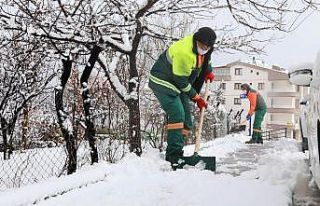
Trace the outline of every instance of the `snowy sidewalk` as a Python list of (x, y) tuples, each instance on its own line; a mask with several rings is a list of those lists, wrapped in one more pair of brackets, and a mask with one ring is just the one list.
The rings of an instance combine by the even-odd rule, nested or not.
[[(264, 145), (256, 144), (248, 145), (248, 148), (240, 150), (223, 159), (217, 166), (217, 174), (222, 173), (226, 174), (227, 173), (234, 176), (240, 176), (242, 173), (258, 169), (259, 165), (259, 159), (263, 159), (261, 157), (268, 155), (275, 147), (275, 144), (277, 144), (276, 140), (274, 141), (267, 141)], [(316, 185), (311, 185), (315, 183), (313, 182), (310, 186), (310, 176), (306, 173), (298, 174), (293, 190), (293, 205), (298, 206), (298, 205), (305, 206), (316, 206), (320, 205), (320, 192)], [(255, 177), (259, 180), (259, 175)]]
[(233, 175), (233, 176), (237, 176), (241, 175), (241, 173), (252, 170), (256, 170), (258, 166), (258, 161), (259, 157), (260, 157), (267, 154), (269, 149), (273, 149), (273, 143), (275, 142), (265, 142), (265, 144), (264, 145), (256, 144), (248, 145), (247, 149), (242, 149), (221, 160), (218, 164), (217, 167), (217, 174), (223, 173), (227, 173)]
[[(229, 206), (233, 205), (242, 206), (283, 206), (292, 204), (292, 194), (298, 179), (308, 176), (307, 155), (299, 152), (299, 143), (289, 139), (267, 142), (263, 145), (247, 145), (243, 143), (249, 138), (242, 135), (231, 135), (224, 138), (220, 138), (202, 145), (201, 155), (215, 155), (217, 159), (217, 172), (206, 171), (195, 168), (190, 168), (176, 171), (172, 171), (169, 164), (161, 158), (157, 150), (148, 149), (141, 158), (131, 154), (116, 164), (100, 163), (70, 176), (52, 179), (42, 183), (0, 193), (0, 205), (29, 205), (58, 206), (86, 206), (90, 205), (99, 206), (111, 205), (116, 206), (148, 206), (152, 205), (159, 206)], [(186, 147), (186, 153), (192, 154), (193, 146)]]

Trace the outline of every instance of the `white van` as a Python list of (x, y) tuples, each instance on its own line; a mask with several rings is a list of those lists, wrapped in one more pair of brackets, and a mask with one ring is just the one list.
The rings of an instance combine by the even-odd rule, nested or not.
[(310, 92), (308, 96), (300, 102), (303, 106), (300, 117), (300, 124), (302, 135), (302, 137), (308, 138), (308, 144), (310, 159), (311, 171), (318, 186), (320, 188), (320, 130), (320, 66), (320, 51), (317, 56), (316, 62), (312, 64), (306, 64), (302, 65), (292, 68), (289, 74), (289, 81), (293, 84), (299, 86), (304, 86), (310, 88)]

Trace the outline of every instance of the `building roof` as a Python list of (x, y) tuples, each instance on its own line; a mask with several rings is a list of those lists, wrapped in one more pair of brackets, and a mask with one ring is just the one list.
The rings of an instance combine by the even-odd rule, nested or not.
[(271, 67), (265, 67), (251, 63), (243, 62), (239, 60), (232, 62), (224, 66), (219, 66), (214, 68), (231, 68), (231, 67), (239, 65), (248, 67), (262, 71), (267, 72), (268, 72), (268, 80), (288, 80), (288, 76), (287, 71), (282, 68), (279, 67), (274, 65)]

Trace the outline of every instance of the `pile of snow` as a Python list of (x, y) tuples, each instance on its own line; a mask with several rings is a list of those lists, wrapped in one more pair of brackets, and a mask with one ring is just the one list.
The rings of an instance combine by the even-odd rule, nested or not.
[(289, 80), (292, 84), (301, 86), (305, 86), (309, 85), (311, 80), (312, 80), (312, 71), (314, 67), (314, 65), (310, 63), (303, 63), (305, 64), (301, 64), (293, 66), (289, 69)]
[[(0, 194), (0, 205), (25, 205), (37, 202), (37, 205), (44, 205), (85, 206), (89, 205), (100, 206), (110, 205), (133, 206), (167, 205), (184, 206), (188, 205), (193, 206), (199, 205), (204, 206), (208, 205), (225, 206), (235, 205), (240, 206), (279, 206), (288, 205), (291, 201), (291, 189), (285, 181), (289, 180), (292, 184), (296, 174), (305, 172), (304, 155), (298, 153), (295, 141), (282, 140), (277, 142), (273, 148), (259, 160), (258, 169), (237, 177), (225, 174), (216, 174), (210, 171), (201, 170), (194, 168), (172, 171), (169, 164), (161, 158), (157, 150), (148, 149), (140, 158), (133, 154), (129, 154), (117, 164), (100, 163), (69, 176), (57, 178), (35, 185), (30, 185), (20, 189), (14, 189)], [(240, 134), (217, 139), (202, 146), (201, 155), (216, 155), (220, 161), (229, 154), (248, 147), (243, 142), (249, 138)], [(186, 147), (186, 153), (192, 153), (192, 147)]]
[(295, 65), (294, 65), (288, 68), (289, 73), (291, 73), (297, 71), (304, 70), (306, 69), (313, 70), (314, 66), (314, 64), (309, 62), (304, 62), (306, 63), (302, 63)]
[(267, 154), (260, 156), (258, 160), (258, 169), (248, 172), (244, 176), (254, 178), (259, 178), (259, 180), (273, 184), (280, 185), (284, 185), (291, 191), (293, 190), (297, 180), (301, 176), (309, 176), (309, 171), (307, 163), (308, 156), (300, 151), (300, 146), (297, 141), (290, 139), (284, 138), (274, 143), (272, 148), (268, 149), (266, 152)]
[[(200, 155), (205, 156), (214, 156), (218, 159), (216, 160), (218, 161), (222, 158), (226, 157), (228, 154), (233, 153), (241, 149), (244, 149), (248, 147), (244, 143), (244, 142), (249, 140), (249, 137), (243, 134), (232, 134), (222, 138), (218, 138), (213, 141), (210, 141), (206, 143), (202, 143), (201, 145), (201, 149), (199, 152)], [(194, 145), (191, 145), (184, 148), (184, 149), (186, 156), (189, 156), (193, 154), (194, 150)]]

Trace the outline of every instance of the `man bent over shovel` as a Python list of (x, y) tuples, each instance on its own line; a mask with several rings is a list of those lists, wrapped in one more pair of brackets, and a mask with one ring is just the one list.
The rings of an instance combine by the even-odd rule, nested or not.
[(165, 51), (161, 54), (151, 69), (149, 79), (149, 86), (152, 90), (159, 101), (161, 106), (168, 116), (167, 135), (167, 141), (168, 145), (166, 151), (166, 160), (172, 164), (177, 164), (178, 158), (183, 156), (184, 137), (188, 136), (192, 127), (192, 123), (190, 107), (190, 99), (197, 103), (197, 106), (201, 109), (207, 107), (206, 102), (199, 94), (204, 81), (208, 81), (213, 82), (214, 76), (210, 62), (210, 59), (216, 38), (215, 32), (210, 27), (204, 27), (199, 29), (196, 33), (187, 36), (174, 43)]

